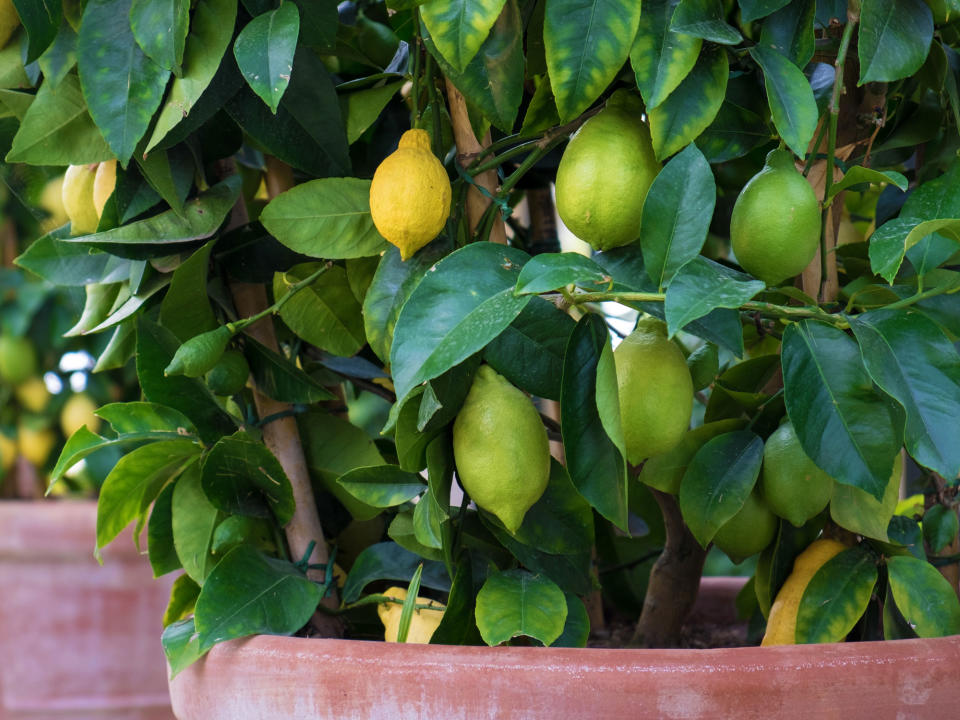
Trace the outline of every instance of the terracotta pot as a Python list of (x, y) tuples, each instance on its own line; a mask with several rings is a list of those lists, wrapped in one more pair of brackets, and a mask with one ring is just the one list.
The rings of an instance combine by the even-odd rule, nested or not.
[(5, 720), (34, 720), (58, 718), (73, 720), (157, 720), (171, 718), (165, 664), (160, 642), (160, 620), (167, 601), (171, 579), (153, 580), (149, 564), (136, 551), (128, 532), (105, 550), (102, 568), (93, 557), (97, 509), (94, 502), (46, 501), (0, 501), (0, 719)]
[[(179, 720), (292, 720), (479, 719), (494, 718), (560, 720), (648, 718), (782, 718), (823, 719), (954, 718), (958, 700), (954, 675), (960, 661), (960, 636), (939, 639), (761, 648), (757, 647), (707, 650), (623, 650), (459, 647), (259, 636), (216, 646), (207, 657), (180, 674), (170, 685), (174, 710)], [(718, 593), (706, 581), (700, 610), (713, 618), (732, 614), (732, 598), (743, 581), (720, 580)]]

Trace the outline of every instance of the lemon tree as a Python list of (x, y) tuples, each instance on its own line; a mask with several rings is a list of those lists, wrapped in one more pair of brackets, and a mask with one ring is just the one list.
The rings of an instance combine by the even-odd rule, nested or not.
[[(102, 549), (130, 524), (146, 528), (148, 559), (155, 575), (177, 574), (163, 633), (172, 671), (179, 672), (218, 642), (257, 633), (331, 635), (454, 644), (586, 645), (597, 608), (631, 618), (637, 644), (671, 645), (694, 601), (702, 569), (722, 563), (752, 577), (739, 605), (779, 643), (960, 633), (956, 594), (960, 417), (960, 170), (957, 110), (960, 31), (951, 12), (919, 2), (726, 2), (583, 0), (284, 2), (217, 0), (176, 3), (170, 32), (156, 33), (155, 4), (92, 0), (78, 7), (19, 0), (0, 26), (12, 34), (0, 52), (0, 126), (10, 207), (21, 235), (15, 261), (37, 289), (74, 298), (67, 323), (2, 325), (0, 374), (24, 414), (0, 418), (2, 429), (71, 431), (50, 449), (51, 492), (67, 483), (78, 464), (112, 453), (100, 492), (96, 547)], [(50, 401), (31, 378), (64, 333), (90, 349), (95, 368), (136, 375), (136, 397), (92, 392)], [(900, 494), (923, 497), (897, 513)]]

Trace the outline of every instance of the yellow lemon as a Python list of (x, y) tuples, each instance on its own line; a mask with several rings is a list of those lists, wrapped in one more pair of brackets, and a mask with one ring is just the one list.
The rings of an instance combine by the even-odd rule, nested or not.
[(107, 201), (113, 193), (116, 183), (116, 172), (117, 160), (103, 161), (98, 166), (95, 175), (93, 187), (93, 202), (98, 220), (102, 215), (103, 211)]
[[(412, 615), (406, 639), (406, 643), (428, 644), (433, 634), (441, 622), (445, 608), (442, 604), (427, 598), (417, 596), (416, 605), (430, 605), (431, 608), (415, 609)], [(407, 597), (407, 589), (396, 587), (390, 587), (383, 594), (401, 602), (383, 602), (378, 607), (378, 614), (385, 628), (385, 642), (397, 642), (399, 626), (403, 607), (402, 603)]]
[(739, 263), (745, 270), (769, 285), (776, 285), (804, 270), (816, 254), (820, 233), (820, 208), (811, 186), (795, 168), (792, 154), (785, 150), (776, 149), (769, 153), (763, 169), (745, 185), (735, 203), (731, 218), (730, 233), (732, 249)]
[(49, 392), (42, 378), (38, 376), (33, 376), (24, 382), (16, 386), (14, 391), (19, 404), (25, 409), (34, 413), (41, 413), (46, 407), (50, 398)]
[(65, 402), (60, 414), (60, 425), (65, 437), (69, 438), (72, 434), (85, 425), (90, 432), (97, 432), (100, 426), (100, 418), (94, 414), (97, 409), (96, 403), (85, 393), (78, 393), (73, 395)]
[(623, 431), (628, 461), (635, 466), (645, 459), (669, 451), (682, 440), (689, 426), (693, 402), (693, 382), (683, 354), (677, 346), (666, 337), (666, 324), (654, 318), (645, 318), (638, 323), (636, 329), (614, 350)]
[(93, 193), (97, 164), (69, 166), (65, 174), (62, 189), (62, 195), (63, 205), (71, 223), (71, 235), (82, 235), (92, 233), (96, 231), (99, 220), (93, 198)]
[(400, 250), (402, 259), (406, 260), (440, 233), (450, 213), (451, 201), (451, 186), (446, 171), (430, 149), (430, 139), (426, 130), (414, 129), (404, 133), (395, 152), (385, 158), (376, 170), (371, 184), (369, 200), (372, 220), (381, 235)]
[(578, 238), (587, 242), (596, 250), (605, 250), (631, 243), (639, 237), (643, 205), (648, 190), (660, 168), (653, 151), (649, 130), (642, 120), (643, 106), (639, 98), (626, 91), (618, 91), (610, 99), (604, 109), (585, 123), (569, 141), (558, 167), (556, 182), (556, 208), (563, 222)]
[(844, 550), (846, 546), (833, 539), (822, 538), (815, 541), (795, 559), (793, 569), (776, 596), (771, 606), (765, 634), (761, 642), (763, 646), (795, 644), (796, 624), (797, 614), (802, 597), (810, 581), (819, 569), (828, 561)]
[(31, 463), (37, 467), (43, 467), (46, 463), (51, 451), (56, 443), (56, 434), (47, 427), (37, 427), (31, 424), (21, 423), (18, 427), (18, 433), (17, 442), (19, 453)]
[(528, 509), (541, 497), (547, 486), (550, 472), (550, 457), (547, 433), (538, 413), (530, 398), (487, 365), (483, 365), (478, 370), (463, 406), (455, 419), (453, 430), (453, 447), (458, 476), (463, 487), (478, 506), (497, 516), (512, 534), (518, 530)]

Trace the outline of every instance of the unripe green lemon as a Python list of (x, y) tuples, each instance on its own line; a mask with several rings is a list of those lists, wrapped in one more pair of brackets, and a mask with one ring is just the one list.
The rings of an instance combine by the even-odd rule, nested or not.
[(736, 563), (763, 550), (774, 538), (778, 525), (776, 517), (770, 510), (755, 489), (750, 494), (741, 509), (717, 531), (713, 539), (714, 544), (731, 558)]
[(776, 285), (802, 272), (814, 257), (819, 243), (820, 229), (820, 211), (817, 199), (810, 185), (795, 168), (792, 155), (787, 151), (778, 149), (769, 152), (763, 169), (745, 185), (735, 203), (731, 218), (730, 235), (732, 249), (739, 263), (745, 270), (769, 285)]
[(637, 97), (626, 91), (619, 91), (611, 97), (604, 109), (585, 123), (570, 140), (559, 164), (556, 180), (556, 208), (563, 222), (577, 237), (587, 242), (596, 250), (605, 250), (631, 243), (639, 237), (643, 205), (648, 190), (660, 168), (653, 151), (649, 130), (642, 120), (643, 106)]
[(206, 384), (214, 394), (225, 396), (233, 395), (241, 391), (246, 385), (250, 372), (250, 368), (243, 354), (238, 350), (231, 349), (226, 351), (217, 363), (206, 375)]
[(1, 336), (0, 341), (0, 380), (11, 385), (17, 385), (31, 378), (37, 372), (37, 359), (36, 352), (32, 344), (27, 338), (18, 336)]
[(628, 461), (635, 466), (645, 459), (669, 451), (681, 441), (689, 426), (693, 402), (693, 382), (683, 354), (677, 346), (667, 338), (665, 324), (654, 318), (645, 318), (639, 322), (636, 329), (620, 343), (614, 352), (623, 430)]
[(453, 447), (457, 470), (462, 486), (479, 507), (497, 516), (512, 534), (518, 530), (528, 509), (539, 499), (547, 487), (550, 470), (550, 454), (547, 434), (536, 409), (529, 397), (485, 364), (477, 372), (463, 406), (455, 419), (453, 430)]
[(834, 481), (804, 453), (792, 423), (788, 421), (782, 424), (768, 439), (765, 445), (761, 479), (761, 487), (768, 507), (776, 514), (799, 527), (826, 507), (833, 493)]

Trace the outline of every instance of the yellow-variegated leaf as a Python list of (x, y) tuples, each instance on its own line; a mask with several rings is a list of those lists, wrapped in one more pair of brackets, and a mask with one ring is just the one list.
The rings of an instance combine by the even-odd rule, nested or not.
[(421, 6), (420, 15), (441, 55), (457, 72), (462, 73), (480, 48), (503, 8), (506, 0), (434, 0)]
[(653, 109), (663, 102), (691, 71), (697, 60), (702, 44), (701, 38), (670, 30), (671, 17), (679, 0), (645, 0), (635, 39), (630, 54), (630, 59), (639, 89), (648, 109)]

